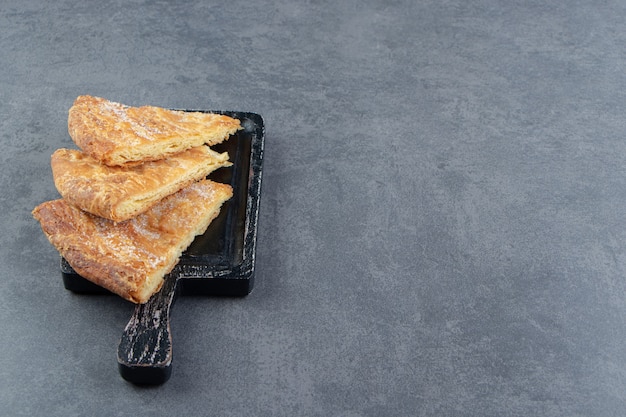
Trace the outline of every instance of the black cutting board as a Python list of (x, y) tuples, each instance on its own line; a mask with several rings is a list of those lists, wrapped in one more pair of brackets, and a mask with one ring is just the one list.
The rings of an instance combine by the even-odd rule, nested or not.
[[(166, 277), (162, 289), (145, 304), (137, 305), (118, 346), (118, 367), (123, 378), (136, 384), (162, 384), (171, 376), (172, 342), (169, 321), (170, 311), (178, 294), (233, 296), (245, 296), (253, 290), (256, 236), (261, 185), (264, 142), (264, 121), (259, 114), (244, 112), (196, 110), (185, 110), (222, 114), (239, 119), (243, 128), (223, 143), (211, 148), (219, 152), (228, 152), (232, 166), (216, 170), (208, 178), (218, 182), (230, 184), (233, 188), (233, 197), (223, 205), (220, 213), (204, 234), (197, 237), (181, 257), (177, 266)], [(65, 288), (75, 293), (90, 294), (104, 294), (108, 291), (79, 276), (66, 261), (61, 259), (61, 271)]]

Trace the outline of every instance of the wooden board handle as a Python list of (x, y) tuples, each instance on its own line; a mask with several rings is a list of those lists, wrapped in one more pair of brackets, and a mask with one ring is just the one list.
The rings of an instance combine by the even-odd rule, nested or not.
[(176, 296), (177, 278), (174, 274), (167, 276), (161, 290), (145, 303), (136, 306), (133, 314), (124, 331), (118, 347), (118, 366), (121, 376), (126, 380), (135, 384), (146, 385), (157, 385), (166, 382), (171, 374), (172, 352), (172, 340), (170, 328), (170, 312)]

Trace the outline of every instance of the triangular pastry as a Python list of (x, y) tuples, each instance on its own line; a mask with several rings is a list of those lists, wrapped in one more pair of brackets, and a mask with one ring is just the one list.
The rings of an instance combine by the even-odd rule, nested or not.
[(183, 252), (192, 242), (195, 236), (204, 233), (211, 222), (218, 214), (223, 203), (232, 196), (232, 188), (228, 185), (206, 180), (201, 180), (167, 197), (142, 214), (127, 221), (116, 223), (85, 212), (61, 199), (42, 203), (33, 210), (33, 215), (40, 223), (45, 235), (78, 274), (134, 303), (145, 303), (162, 285), (164, 276), (174, 268)]
[(87, 154), (107, 165), (120, 165), (141, 161), (158, 160), (193, 147), (205, 144), (212, 145), (222, 142), (241, 128), (239, 120), (223, 115), (208, 113), (171, 110), (153, 106), (132, 107), (97, 97), (85, 95), (77, 97), (69, 111), (68, 122), (69, 133), (74, 142)]
[(107, 166), (78, 150), (59, 149), (52, 154), (51, 165), (55, 186), (65, 200), (90, 213), (115, 221), (127, 220), (143, 212), (163, 198), (194, 182), (204, 178), (210, 173), (218, 168), (232, 165), (228, 160), (228, 153), (218, 153), (203, 145), (182, 152), (165, 159), (128, 166)]

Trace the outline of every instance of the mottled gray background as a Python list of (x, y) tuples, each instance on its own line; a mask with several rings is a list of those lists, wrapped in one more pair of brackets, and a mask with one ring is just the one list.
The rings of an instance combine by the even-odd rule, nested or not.
[[(626, 200), (626, 72), (626, 3), (618, 0), (542, 1), (454, 0), (420, 1), (84, 1), (4, 0), (0, 9), (0, 207), (1, 215), (0, 326), (0, 416), (132, 415), (137, 416), (626, 416), (626, 306), (624, 204)], [(63, 288), (56, 254), (29, 213), (36, 204), (56, 197), (48, 157), (58, 147), (73, 147), (66, 128), (68, 108), (79, 94), (94, 94), (131, 105), (152, 104), (168, 107), (249, 111), (263, 115), (267, 126), (264, 179), (258, 239), (256, 288), (244, 299), (180, 298), (173, 311), (174, 365), (170, 382), (157, 388), (138, 388), (122, 380), (117, 371), (116, 346), (134, 307), (116, 297), (74, 295)]]

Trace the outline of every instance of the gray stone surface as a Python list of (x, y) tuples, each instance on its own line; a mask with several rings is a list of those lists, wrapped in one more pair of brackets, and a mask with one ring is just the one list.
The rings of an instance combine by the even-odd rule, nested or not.
[[(517, 2), (492, 0), (392, 1), (82, 1), (5, 0), (0, 8), (0, 188), (1, 233), (0, 306), (0, 416), (132, 415), (137, 416), (626, 416), (626, 306), (624, 205), (626, 201), (626, 74), (626, 9), (622, 1)], [(29, 213), (40, 202), (57, 197), (49, 167), (50, 154), (58, 147), (73, 147), (66, 128), (67, 109), (79, 94), (92, 94), (135, 105), (250, 111), (263, 115), (267, 128), (265, 169), (258, 241), (256, 288), (244, 299), (181, 297), (173, 309), (174, 365), (171, 380), (158, 388), (138, 388), (121, 379), (116, 368), (116, 345), (134, 307), (117, 297), (74, 295), (63, 288), (55, 252)]]

